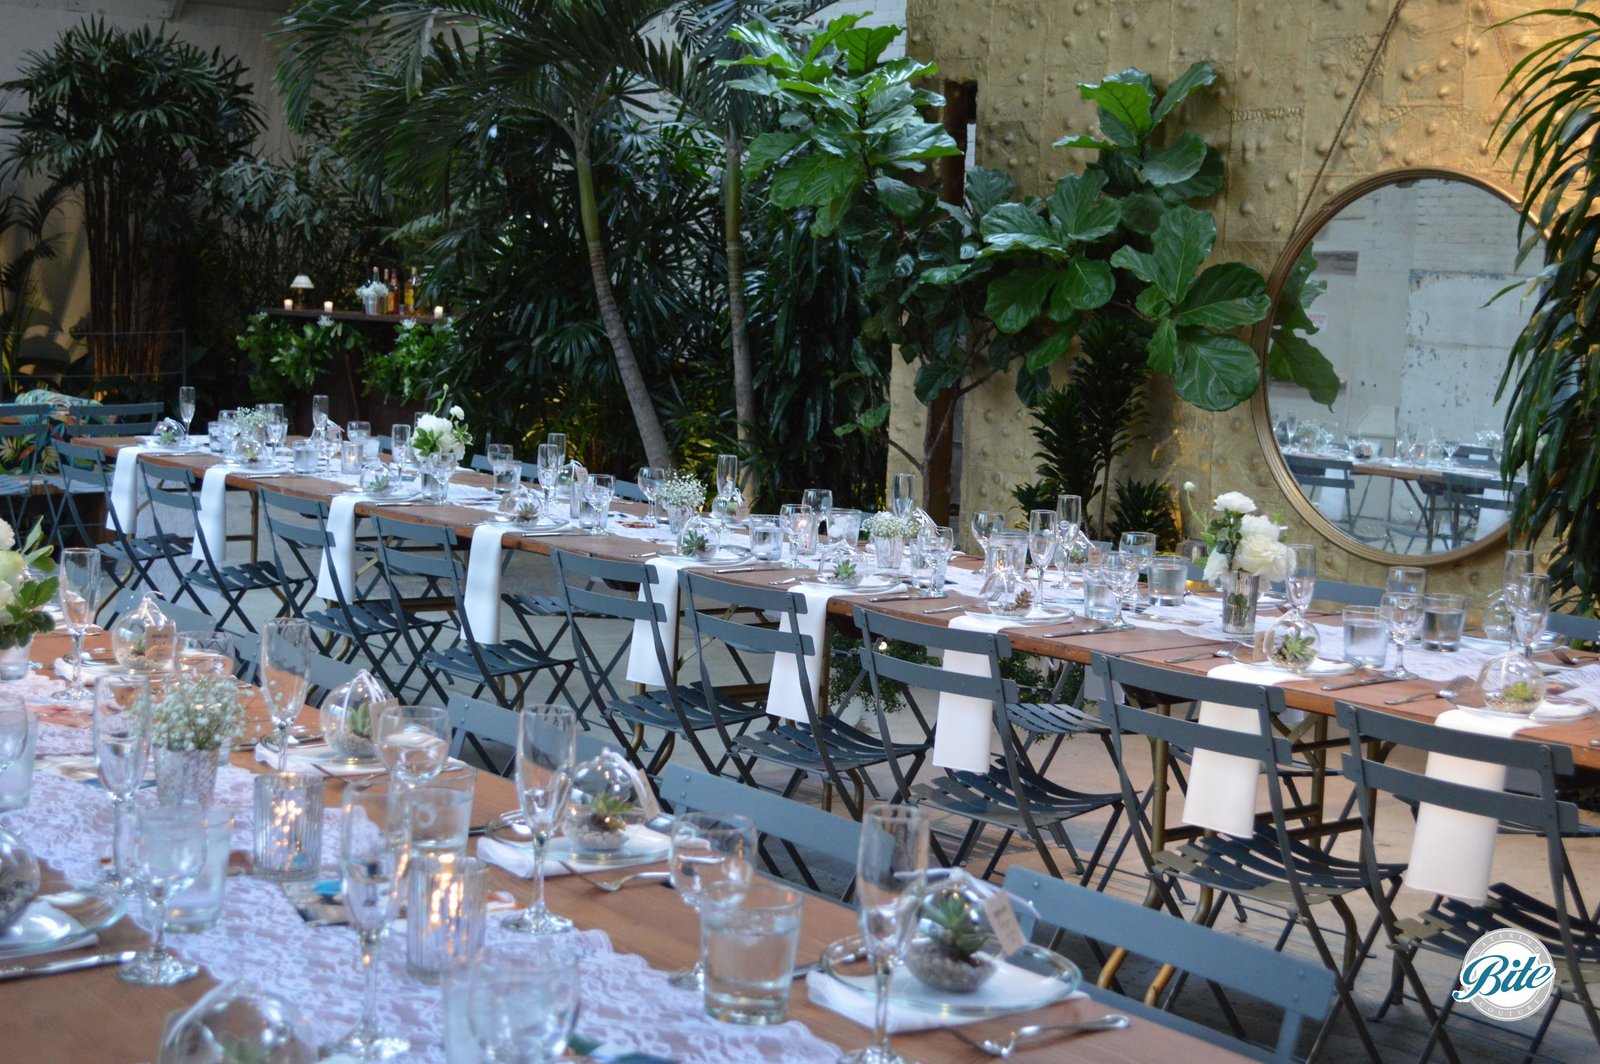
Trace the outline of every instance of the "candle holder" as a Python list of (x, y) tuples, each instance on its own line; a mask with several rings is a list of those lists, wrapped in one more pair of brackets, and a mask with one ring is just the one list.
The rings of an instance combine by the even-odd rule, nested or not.
[(254, 835), (253, 858), (254, 874), (262, 878), (284, 881), (311, 878), (318, 873), (321, 861), (321, 842), (324, 783), (323, 778), (287, 772), (259, 774), (254, 781)]
[(409, 976), (427, 984), (438, 984), (448, 972), (469, 964), (482, 948), (485, 930), (487, 864), (481, 859), (448, 852), (435, 854), (413, 853), (409, 870), (406, 925), (406, 967)]

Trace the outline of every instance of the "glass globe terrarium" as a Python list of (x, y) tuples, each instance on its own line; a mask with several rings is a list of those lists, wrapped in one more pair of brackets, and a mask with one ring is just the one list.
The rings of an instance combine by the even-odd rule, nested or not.
[(849, 545), (841, 543), (825, 548), (819, 563), (818, 581), (829, 586), (846, 588), (856, 586), (861, 582), (866, 561), (860, 553)]
[(1275, 666), (1296, 673), (1305, 673), (1316, 660), (1319, 646), (1319, 635), (1315, 625), (1310, 622), (1297, 610), (1291, 610), (1276, 621), (1264, 635), (1263, 649), (1270, 663)]
[(1547, 683), (1544, 673), (1537, 664), (1518, 651), (1495, 656), (1485, 663), (1479, 673), (1478, 684), (1487, 707), (1505, 714), (1529, 715), (1540, 705), (1547, 690)]
[(395, 704), (395, 698), (374, 675), (362, 669), (348, 682), (337, 687), (330, 693), (320, 709), (320, 722), (327, 742), (337, 755), (351, 762), (376, 760), (379, 754), (373, 731), (374, 720), (382, 707)]
[(574, 770), (569, 797), (569, 813), (561, 829), (579, 852), (612, 853), (626, 845), (628, 828), (642, 820), (635, 783), (636, 777), (625, 759), (616, 751), (608, 749), (595, 758), (582, 763)]
[(545, 502), (543, 494), (524, 485), (520, 485), (502, 497), (498, 505), (498, 519), (525, 528), (530, 528), (536, 525), (544, 514)]
[(145, 592), (138, 606), (123, 613), (114, 623), (110, 631), (113, 654), (121, 668), (143, 673), (169, 672), (173, 669), (176, 646), (176, 626), (158, 607), (159, 596), (154, 592)]
[(686, 520), (676, 540), (678, 554), (683, 557), (696, 559), (701, 562), (709, 562), (714, 559), (721, 545), (721, 534), (713, 522), (703, 516), (696, 514)]
[(237, 1061), (248, 1061), (252, 1064), (311, 1064), (318, 1059), (318, 1049), (307, 1039), (305, 1019), (279, 998), (246, 982), (228, 982), (211, 990), (177, 1020), (170, 1023), (156, 1059), (156, 1064), (226, 1064)]
[(928, 885), (917, 905), (915, 934), (906, 954), (906, 967), (922, 983), (937, 990), (961, 995), (975, 992), (996, 973), (1001, 950), (985, 906), (995, 888), (959, 871), (945, 880)]

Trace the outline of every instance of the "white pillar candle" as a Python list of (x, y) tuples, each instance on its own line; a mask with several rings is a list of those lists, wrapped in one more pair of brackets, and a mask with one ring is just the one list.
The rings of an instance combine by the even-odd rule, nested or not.
[(433, 310), (433, 315), (435, 319), (441, 319), (444, 315), (444, 306), (435, 306)]
[(324, 301), (322, 306), (324, 313), (330, 313), (334, 310), (332, 301)]
[(288, 310), (293, 310), (293, 298), (287, 298), (283, 300), (283, 309)]

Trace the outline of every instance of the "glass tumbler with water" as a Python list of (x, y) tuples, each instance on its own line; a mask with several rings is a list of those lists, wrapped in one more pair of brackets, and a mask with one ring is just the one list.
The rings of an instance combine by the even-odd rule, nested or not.
[(784, 539), (783, 528), (778, 515), (762, 514), (751, 514), (748, 520), (751, 550), (754, 558), (763, 561), (777, 561), (781, 557)]
[(757, 882), (747, 884), (715, 883), (701, 894), (702, 958), (705, 971), (704, 998), (707, 1013), (714, 1019), (738, 1024), (759, 1025), (782, 1023), (786, 1017), (801, 922), (801, 896), (794, 890), (775, 883)]
[(1378, 607), (1366, 606), (1347, 606), (1343, 611), (1344, 660), (1352, 665), (1377, 669), (1382, 667), (1386, 658), (1388, 643), (1388, 628)]
[(1179, 605), (1184, 601), (1187, 578), (1188, 563), (1184, 558), (1170, 555), (1162, 555), (1151, 559), (1149, 565), (1148, 587), (1151, 599), (1156, 605)]
[(1466, 596), (1457, 594), (1427, 594), (1423, 600), (1422, 641), (1425, 649), (1447, 652), (1454, 652), (1460, 649), (1465, 620)]

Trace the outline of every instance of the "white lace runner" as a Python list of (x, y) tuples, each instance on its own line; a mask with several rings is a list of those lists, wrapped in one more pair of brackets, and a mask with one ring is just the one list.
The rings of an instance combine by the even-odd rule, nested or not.
[[(770, 1027), (742, 1027), (715, 1022), (704, 1015), (700, 995), (673, 988), (639, 956), (615, 952), (606, 933), (596, 930), (573, 936), (585, 952), (580, 1033), (603, 1042), (602, 1057), (621, 1052), (645, 1052), (678, 1061), (712, 1064), (832, 1064), (840, 1052), (796, 1021)], [(228, 878), (222, 919), (210, 932), (171, 935), (168, 942), (180, 954), (203, 965), (216, 980), (247, 979), (284, 997), (306, 1016), (310, 1035), (321, 1043), (341, 1035), (359, 1019), (362, 985), (355, 934), (347, 928), (314, 927), (304, 923), (275, 883), (237, 876)], [(103, 789), (36, 769), (29, 806), (7, 817), (7, 826), (21, 835), (37, 856), (75, 881), (88, 882), (102, 877), (101, 856), (110, 850), (111, 804)], [(445, 1061), (441, 989), (412, 981), (405, 973), (403, 933), (395, 932), (385, 941), (380, 978), (380, 1007), (384, 1024), (412, 1039), (414, 1050), (405, 1060)], [(253, 774), (230, 764), (219, 772), (215, 804), (232, 811), (235, 819), (234, 849), (249, 851), (251, 838)], [(89, 748), (88, 728), (41, 723), (40, 754), (81, 754)], [(329, 809), (324, 815), (323, 848), (325, 866), (337, 850), (337, 814)], [(488, 943), (512, 947), (527, 938), (501, 930), (497, 914), (489, 915)], [(37, 676), (25, 680), (34, 701), (49, 688)], [(691, 916), (685, 909), (684, 934), (694, 934)], [(155, 1047), (129, 1047), (129, 1053), (153, 1052)]]

